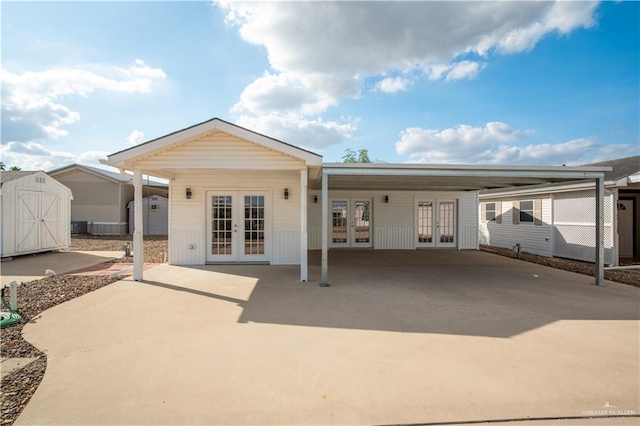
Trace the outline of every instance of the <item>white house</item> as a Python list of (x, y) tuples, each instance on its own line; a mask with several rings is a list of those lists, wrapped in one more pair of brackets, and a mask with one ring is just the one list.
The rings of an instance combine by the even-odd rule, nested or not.
[(67, 248), (70, 243), (70, 203), (73, 197), (70, 189), (41, 171), (9, 171), (0, 173), (0, 209), (1, 257), (6, 257)]
[[(307, 254), (309, 249), (322, 249), (322, 284), (328, 283), (328, 250), (336, 248), (413, 250), (418, 249), (478, 249), (478, 191), (483, 189), (584, 179), (602, 184), (605, 167), (534, 167), (391, 164), (359, 164), (323, 163), (320, 155), (216, 118), (110, 155), (105, 162), (132, 176), (135, 187), (135, 230), (143, 227), (142, 174), (169, 179), (169, 260), (170, 264), (191, 265), (220, 262), (300, 265), (300, 279), (307, 282)], [(142, 256), (135, 256), (134, 279), (142, 280)], [(142, 233), (134, 233), (134, 252), (142, 252)]]
[[(510, 248), (519, 243), (522, 251), (540, 255), (566, 258), (593, 262), (595, 250), (595, 192), (592, 185), (580, 181), (574, 182), (537, 185), (529, 187), (492, 189), (480, 192), (480, 244)], [(640, 200), (640, 155), (588, 165), (612, 167), (611, 171), (605, 173), (604, 222), (604, 257), (607, 264), (618, 265), (619, 259), (637, 257), (640, 244), (638, 204)]]

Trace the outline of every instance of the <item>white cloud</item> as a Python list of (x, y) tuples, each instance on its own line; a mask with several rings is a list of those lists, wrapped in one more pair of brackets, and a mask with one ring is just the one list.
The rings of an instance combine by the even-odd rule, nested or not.
[(98, 90), (129, 94), (138, 93), (149, 93), (158, 81), (163, 79), (167, 76), (161, 69), (148, 67), (141, 59), (137, 59), (128, 68), (96, 66), (81, 68), (56, 68), (44, 71), (30, 71), (22, 73), (13, 73), (6, 69), (0, 67), (0, 78), (2, 82), (2, 142), (13, 141), (24, 142), (47, 138), (56, 139), (69, 133), (63, 127), (77, 122), (81, 115), (64, 104), (64, 100), (71, 96), (85, 97)]
[[(217, 3), (226, 13), (225, 23), (237, 28), (242, 39), (266, 49), (271, 69), (246, 87), (232, 111), (240, 116), (285, 115), (294, 113), (306, 117), (319, 115), (345, 98), (358, 98), (365, 78), (382, 77), (373, 90), (395, 92), (408, 89), (408, 75), (413, 80), (420, 77), (450, 81), (475, 78), (495, 53), (505, 54), (529, 50), (544, 36), (551, 33), (566, 34), (576, 29), (593, 25), (597, 2), (276, 2), (233, 2), (222, 0)], [(390, 74), (401, 74), (394, 78), (384, 77)]]
[(241, 126), (249, 128), (255, 131), (297, 146), (311, 150), (320, 150), (332, 145), (351, 140), (357, 127), (357, 120), (346, 118), (339, 121), (325, 121), (320, 118), (314, 119), (308, 119), (296, 114), (281, 115), (273, 114), (267, 114), (259, 117), (247, 115), (240, 116), (236, 122)]
[(130, 134), (126, 139), (129, 144), (133, 146), (138, 144), (144, 140), (144, 132), (137, 130), (133, 130)]
[(377, 82), (373, 89), (376, 91), (380, 91), (386, 93), (394, 93), (407, 90), (411, 82), (407, 78), (398, 77), (392, 78), (391, 76)]
[(77, 163), (95, 166), (100, 166), (99, 160), (105, 158), (109, 152), (91, 150), (76, 154), (69, 152), (51, 150), (41, 144), (33, 142), (24, 143), (20, 142), (3, 143), (0, 147), (0, 153), (3, 161), (6, 165), (11, 166), (15, 165), (20, 167), (24, 170), (49, 170), (67, 165), (73, 163)]
[(616, 145), (615, 153), (609, 146), (600, 144), (593, 138), (580, 138), (560, 143), (522, 144), (532, 132), (516, 130), (501, 122), (491, 122), (482, 127), (473, 127), (465, 124), (442, 130), (435, 129), (409, 128), (401, 132), (399, 141), (396, 142), (396, 153), (409, 156), (409, 162), (437, 164), (517, 164), (560, 165), (564, 163), (568, 165), (584, 164), (599, 159), (608, 159), (633, 154), (638, 148), (631, 145)]

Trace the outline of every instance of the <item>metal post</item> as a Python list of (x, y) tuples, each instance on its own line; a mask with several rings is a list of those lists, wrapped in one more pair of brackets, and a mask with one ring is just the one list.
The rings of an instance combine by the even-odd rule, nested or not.
[(143, 280), (143, 260), (144, 256), (143, 241), (143, 213), (142, 184), (142, 172), (138, 169), (134, 169), (133, 181), (134, 185), (134, 225), (135, 227), (133, 239), (134, 261), (134, 270), (133, 277), (135, 281), (139, 281)]
[(329, 206), (328, 201), (328, 175), (323, 172), (322, 177), (322, 195), (321, 193), (322, 200), (321, 204), (322, 212), (322, 246), (321, 281), (320, 286), (324, 287), (329, 286), (328, 279), (328, 234), (329, 230), (328, 225), (328, 210)]
[(15, 280), (11, 280), (9, 284), (10, 292), (10, 307), (12, 311), (16, 311), (17, 309), (17, 288), (18, 284)]
[(602, 285), (604, 282), (604, 204), (604, 176), (596, 178), (595, 204), (596, 202), (596, 224), (595, 265), (595, 285)]
[(300, 278), (301, 282), (307, 282), (308, 278), (308, 245), (307, 241), (308, 237), (307, 221), (308, 199), (307, 193), (308, 171), (306, 168), (300, 171), (300, 183), (301, 189), (300, 194), (301, 200), (301, 228), (300, 251)]

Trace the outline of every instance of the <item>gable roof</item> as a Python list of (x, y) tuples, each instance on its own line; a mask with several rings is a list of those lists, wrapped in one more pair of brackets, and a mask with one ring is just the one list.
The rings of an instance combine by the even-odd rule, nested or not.
[[(74, 170), (81, 170), (116, 183), (133, 184), (132, 179), (126, 177), (119, 173), (95, 167), (75, 163), (49, 171), (48, 174), (53, 177)], [(155, 181), (149, 180), (148, 186), (152, 186), (167, 187), (167, 184)], [(147, 179), (144, 180), (146, 186)]]
[(305, 161), (308, 165), (320, 165), (322, 161), (322, 156), (307, 150), (267, 136), (226, 121), (216, 117), (211, 119), (165, 135), (160, 137), (117, 152), (108, 156), (108, 163), (115, 166), (119, 165), (123, 165), (125, 161), (142, 155), (148, 154), (159, 149), (166, 149), (171, 146), (182, 142), (186, 140), (216, 129), (240, 138), (262, 146)]
[[(604, 172), (605, 182), (606, 185), (614, 185), (618, 181), (640, 172), (640, 156), (632, 156), (584, 165), (590, 167), (611, 167), (613, 170)], [(524, 191), (532, 193), (551, 192), (558, 190), (574, 190), (581, 186), (591, 186), (591, 184), (579, 180), (574, 182), (564, 182), (542, 184), (527, 186), (526, 188), (518, 187), (500, 188), (484, 190), (480, 191), (480, 197), (486, 197), (492, 195), (510, 194), (516, 192)]]
[(10, 181), (14, 180), (37, 173), (39, 171), (1, 171), (0, 174), (0, 185)]
[(610, 181), (616, 181), (640, 172), (640, 155), (638, 156), (634, 156), (610, 160), (596, 163), (588, 164), (590, 166), (610, 166), (614, 170), (605, 173), (605, 180)]

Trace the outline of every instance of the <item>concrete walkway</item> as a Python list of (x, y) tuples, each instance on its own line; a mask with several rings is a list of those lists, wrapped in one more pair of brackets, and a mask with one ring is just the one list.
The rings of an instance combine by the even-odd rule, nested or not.
[[(120, 281), (44, 312), (37, 322), (24, 326), (25, 338), (49, 354), (45, 378), (16, 424), (394, 424), (539, 417), (569, 417), (593, 414), (640, 414), (640, 348), (639, 289), (613, 283), (605, 287), (592, 286), (592, 278), (479, 252), (331, 252), (330, 288), (319, 288), (317, 256), (312, 253), (311, 275), (317, 282), (300, 284), (297, 267), (233, 266), (181, 267), (162, 265), (145, 272), (146, 282)], [(638, 418), (545, 422), (540, 424), (638, 424)]]
[(116, 259), (123, 256), (121, 251), (65, 251), (61, 252), (50, 252), (16, 257), (11, 260), (3, 260), (0, 264), (1, 284), (4, 285), (15, 279), (18, 283), (32, 281), (45, 277), (45, 270), (50, 269), (54, 271), (59, 275), (68, 272)]

